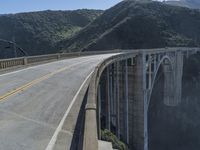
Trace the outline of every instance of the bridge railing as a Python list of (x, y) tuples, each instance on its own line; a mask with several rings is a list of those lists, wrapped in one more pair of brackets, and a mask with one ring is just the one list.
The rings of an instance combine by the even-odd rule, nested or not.
[(143, 51), (147, 53), (156, 54), (156, 53), (173, 51), (179, 49), (185, 51), (192, 50), (199, 51), (199, 48), (185, 48), (179, 47), (181, 48), (168, 48), (152, 49), (136, 50), (116, 50), (98, 51), (92, 51), (82, 52), (64, 53), (60, 53), (44, 55), (32, 56), (18, 58), (4, 59), (0, 59), (0, 70), (9, 68), (14, 67), (16, 67), (25, 65), (38, 63), (43, 62), (54, 61), (54, 60), (70, 58), (82, 56), (95, 55), (102, 54), (117, 53), (126, 52), (126, 53), (131, 51), (133, 54), (133, 51), (136, 53), (140, 52), (138, 51)]
[(115, 50), (113, 51), (100, 51), (94, 52), (96, 51), (87, 52), (83, 52), (65, 53), (60, 53), (44, 55), (32, 56), (16, 58), (6, 59), (0, 59), (0, 70), (1, 70), (14, 67), (18, 67), (20, 66), (32, 64), (46, 62), (62, 59), (78, 57), (83, 56), (95, 55), (102, 54), (116, 53), (120, 53), (122, 51), (120, 50)]
[(59, 59), (58, 56), (60, 54), (50, 54), (48, 55), (33, 56), (25, 58), (27, 59), (27, 64), (35, 63), (40, 62), (52, 60), (56, 60)]
[(0, 69), (5, 69), (11, 67), (17, 66), (24, 65), (24, 58), (15, 58), (13, 59), (6, 59), (0, 60)]

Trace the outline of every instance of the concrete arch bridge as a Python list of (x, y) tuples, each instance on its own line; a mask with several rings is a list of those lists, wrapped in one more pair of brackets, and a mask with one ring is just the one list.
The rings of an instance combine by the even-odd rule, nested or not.
[[(165, 105), (172, 107), (179, 105), (181, 103), (182, 87), (182, 80), (184, 60), (188, 58), (189, 56), (197, 53), (200, 49), (176, 48), (165, 48), (167, 49), (144, 50), (134, 51), (136, 52), (128, 51), (112, 57), (101, 63), (97, 68), (93, 76), (93, 79), (90, 84), (88, 95), (88, 103), (86, 106), (86, 121), (85, 127), (86, 135), (84, 145), (85, 150), (88, 149), (94, 149), (96, 144), (92, 144), (94, 141), (94, 136), (101, 138), (101, 129), (105, 129), (109, 130), (113, 133), (120, 139), (129, 145), (131, 149), (140, 150), (148, 150), (148, 109), (151, 101), (151, 97), (155, 82), (159, 79), (159, 71), (161, 67), (164, 78), (163, 93), (164, 97), (163, 101)], [(97, 118), (97, 131), (97, 135), (91, 135), (90, 137), (92, 126)], [(90, 144), (91, 148), (87, 147)], [(92, 118), (96, 118), (93, 121)]]
[(164, 82), (162, 91), (164, 96), (163, 103), (170, 107), (175, 107), (181, 103), (182, 87), (182, 79), (184, 60), (194, 54), (199, 53), (200, 48), (180, 48), (168, 48), (140, 50), (123, 50), (91, 52), (62, 53), (0, 60), (0, 149), (7, 150), (36, 150), (64, 150), (68, 149), (72, 150), (79, 149), (88, 150), (109, 149), (107, 143), (101, 141), (101, 129), (107, 129), (111, 131), (121, 140), (129, 145), (130, 149), (141, 150), (148, 150), (148, 111), (150, 103), (153, 103), (152, 96), (152, 92), (156, 83), (159, 82), (160, 72), (164, 78)]

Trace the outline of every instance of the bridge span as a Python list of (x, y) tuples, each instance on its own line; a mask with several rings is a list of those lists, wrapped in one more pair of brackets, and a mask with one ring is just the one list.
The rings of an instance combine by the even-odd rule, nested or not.
[[(101, 140), (101, 129), (107, 129), (111, 131), (120, 139), (129, 145), (130, 149), (143, 150), (148, 150), (148, 108), (151, 98), (151, 93), (158, 75), (158, 71), (161, 66), (165, 77), (164, 86), (164, 104), (172, 107), (178, 105), (181, 101), (181, 88), (183, 60), (200, 50), (197, 48), (163, 48), (165, 49), (143, 50), (129, 50), (110, 52), (76, 54), (66, 58), (59, 54), (55, 55), (55, 57), (46, 55), (39, 58), (36, 57), (5, 60), (0, 61), (1, 70), (17, 66), (23, 67), (23, 69), (18, 68), (14, 71), (6, 71), (6, 73), (1, 73), (0, 78), (0, 149), (7, 150), (58, 150), (75, 149), (94, 150), (99, 149), (99, 144), (98, 140)], [(50, 60), (55, 60), (59, 60), (38, 65), (27, 66), (28, 63)]]
[[(109, 57), (113, 54), (106, 54), (104, 55), (92, 56), (68, 59), (49, 63), (28, 68), (0, 75), (0, 145), (0, 149), (5, 150), (39, 150), (50, 149), (55, 143), (53, 141), (62, 136), (64, 141), (59, 141), (58, 150), (62, 147), (69, 149), (70, 143), (73, 133), (73, 120), (69, 118), (69, 122), (60, 122), (66, 119), (73, 104), (75, 103), (76, 95), (83, 83), (89, 83), (90, 76), (94, 69), (100, 62)], [(64, 128), (67, 123), (68, 127)], [(60, 135), (56, 135), (58, 131)]]

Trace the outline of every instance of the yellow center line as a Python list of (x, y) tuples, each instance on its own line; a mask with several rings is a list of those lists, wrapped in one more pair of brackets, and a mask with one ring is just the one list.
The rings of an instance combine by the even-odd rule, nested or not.
[(43, 81), (50, 78), (51, 77), (61, 72), (65, 71), (65, 70), (73, 67), (77, 65), (88, 61), (88, 60), (86, 61), (77, 63), (70, 66), (65, 67), (55, 71), (56, 72), (52, 72), (43, 76), (28, 83), (13, 90), (8, 92), (5, 94), (1, 96), (0, 97), (0, 101), (2, 101), (12, 96), (25, 90), (26, 90), (34, 85), (35, 85), (41, 82), (42, 81)]

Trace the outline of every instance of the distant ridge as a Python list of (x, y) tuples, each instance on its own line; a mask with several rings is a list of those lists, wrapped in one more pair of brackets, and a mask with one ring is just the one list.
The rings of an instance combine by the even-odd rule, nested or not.
[(172, 6), (160, 2), (156, 2), (148, 1), (144, 2), (131, 0), (123, 1), (110, 9), (106, 11), (99, 17), (86, 27), (70, 39), (64, 40), (59, 44), (63, 46), (63, 51), (67, 52), (74, 51), (90, 51), (101, 50), (124, 49), (154, 48), (165, 47), (169, 47), (200, 46), (200, 11), (188, 9), (188, 8)]
[[(31, 55), (37, 55), (41, 54), (54, 53), (59, 51), (59, 47), (57, 48), (55, 47), (56, 43), (64, 39), (68, 39), (74, 34), (81, 30), (84, 27), (93, 21), (97, 17), (102, 14), (103, 11), (99, 10), (92, 10), (82, 9), (84, 10), (64, 11), (51, 11), (51, 10), (35, 12), (24, 13), (10, 14), (4, 14), (0, 15), (0, 39), (11, 40), (15, 38), (17, 44), (27, 51)], [(8, 57), (12, 57), (11, 53), (12, 49), (5, 49), (5, 47), (9, 47), (8, 44), (0, 42), (0, 58)]]

